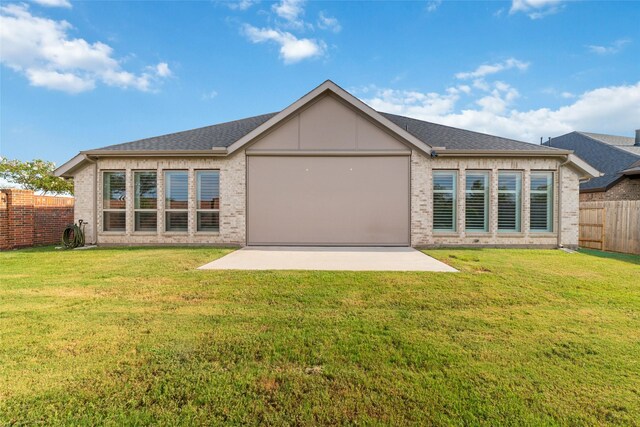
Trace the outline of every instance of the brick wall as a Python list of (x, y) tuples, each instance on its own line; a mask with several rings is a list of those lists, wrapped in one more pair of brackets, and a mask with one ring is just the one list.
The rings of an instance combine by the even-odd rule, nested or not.
[(66, 225), (73, 222), (73, 213), (74, 199), (66, 197), (42, 196), (34, 195), (33, 191), (16, 189), (0, 190), (0, 250), (4, 250), (41, 245), (56, 244), (61, 241), (61, 235)]
[(606, 192), (588, 192), (580, 193), (580, 202), (599, 201), (633, 200), (640, 200), (640, 178), (631, 178), (625, 177)]

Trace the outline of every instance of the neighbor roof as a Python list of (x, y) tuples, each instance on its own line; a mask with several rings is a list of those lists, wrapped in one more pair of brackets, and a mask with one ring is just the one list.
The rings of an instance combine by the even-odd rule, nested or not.
[(635, 146), (635, 137), (629, 137), (613, 135), (595, 133), (585, 132), (577, 132), (584, 135), (609, 145), (615, 146), (626, 151), (630, 152), (634, 154), (640, 155), (640, 146)]
[(603, 173), (604, 175), (580, 184), (580, 190), (586, 192), (605, 191), (615, 184), (623, 176), (622, 172), (638, 161), (640, 156), (610, 142), (624, 142), (623, 139), (635, 139), (609, 135), (595, 134), (575, 131), (552, 139), (544, 144), (550, 146), (574, 151), (578, 156)]
[[(174, 151), (205, 150), (217, 147), (228, 147), (279, 113), (270, 113), (262, 115), (164, 135), (107, 146), (91, 151)], [(448, 150), (508, 150), (519, 151), (548, 152), (555, 149), (544, 146), (437, 124), (402, 116), (385, 113), (380, 114), (427, 145), (434, 147), (443, 147)]]

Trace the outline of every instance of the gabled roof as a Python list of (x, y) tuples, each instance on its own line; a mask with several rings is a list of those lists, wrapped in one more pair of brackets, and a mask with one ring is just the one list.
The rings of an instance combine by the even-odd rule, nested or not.
[[(432, 153), (435, 146), (438, 155), (482, 154), (487, 155), (535, 155), (566, 156), (570, 152), (549, 147), (451, 127), (387, 113), (378, 112), (331, 81), (327, 80), (280, 112), (261, 115), (200, 128), (122, 143), (85, 151), (58, 168), (55, 173), (59, 176), (71, 176), (71, 172), (83, 165), (89, 156), (156, 156), (165, 155), (198, 156), (228, 155), (254, 141), (266, 132), (320, 97), (330, 93), (389, 131), (408, 144), (427, 154)], [(584, 171), (589, 169), (587, 164), (586, 168), (578, 168)]]
[(640, 146), (635, 145), (635, 138), (631, 137), (604, 134), (585, 132), (577, 132), (586, 136), (606, 144), (610, 145), (615, 146), (625, 151), (632, 152), (630, 153), (640, 155)]
[[(605, 191), (619, 181), (623, 176), (622, 172), (640, 159), (640, 155), (637, 155), (625, 150), (618, 146), (603, 142), (601, 138), (596, 139), (590, 135), (596, 135), (601, 136), (601, 134), (591, 134), (583, 132), (573, 132), (554, 138), (543, 144), (559, 148), (570, 150), (604, 174), (603, 176), (591, 179), (587, 182), (581, 183), (580, 187), (581, 191), (589, 192), (598, 191)], [(614, 138), (610, 138), (609, 141), (614, 141)]]

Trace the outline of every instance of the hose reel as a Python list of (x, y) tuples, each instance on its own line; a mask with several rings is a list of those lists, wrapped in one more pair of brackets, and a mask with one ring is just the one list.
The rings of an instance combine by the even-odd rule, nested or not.
[(77, 224), (69, 224), (63, 232), (62, 239), (62, 243), (66, 249), (71, 249), (79, 247), (84, 246), (85, 243), (84, 230), (86, 223), (81, 218)]

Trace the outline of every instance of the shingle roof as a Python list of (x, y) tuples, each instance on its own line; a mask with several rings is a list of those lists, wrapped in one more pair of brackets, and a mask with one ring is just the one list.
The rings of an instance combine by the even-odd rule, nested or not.
[(432, 147), (444, 147), (450, 150), (503, 150), (526, 151), (539, 151), (546, 152), (551, 151), (549, 147), (486, 134), (452, 127), (424, 121), (407, 117), (386, 113), (380, 113), (385, 117)]
[(100, 148), (97, 150), (131, 151), (184, 150), (207, 150), (217, 147), (227, 147), (271, 118), (278, 113), (271, 113), (262, 115), (179, 132), (128, 142), (112, 145)]
[[(207, 150), (217, 147), (227, 147), (253, 130), (278, 113), (267, 114), (180, 132), (102, 147), (96, 150), (117, 151)], [(380, 113), (385, 117), (430, 146), (456, 150), (506, 150), (540, 152), (547, 152), (554, 149), (548, 147), (451, 127), (387, 113)]]
[(604, 174), (604, 176), (591, 179), (588, 181), (580, 184), (580, 189), (590, 191), (604, 191), (617, 182), (622, 176), (621, 172), (629, 167), (640, 159), (640, 156), (624, 150), (623, 147), (619, 147), (603, 142), (599, 139), (595, 139), (588, 134), (583, 132), (573, 132), (552, 139), (544, 144), (550, 144), (550, 146), (574, 151), (576, 155), (581, 158)]
[(587, 132), (577, 132), (589, 137), (610, 145), (619, 146), (634, 146), (635, 140), (633, 137), (629, 137), (613, 135), (595, 133)]

